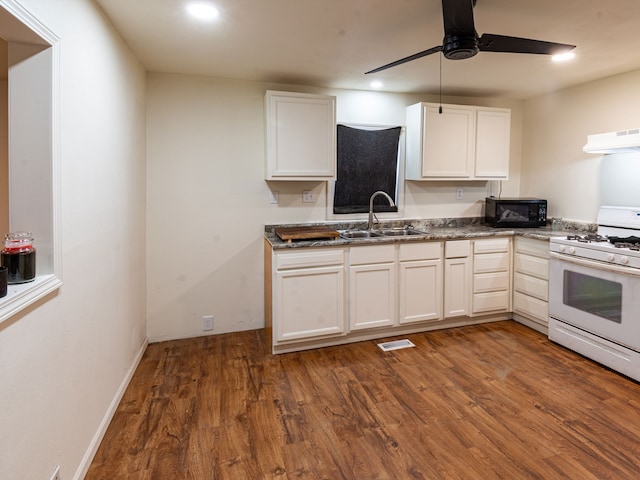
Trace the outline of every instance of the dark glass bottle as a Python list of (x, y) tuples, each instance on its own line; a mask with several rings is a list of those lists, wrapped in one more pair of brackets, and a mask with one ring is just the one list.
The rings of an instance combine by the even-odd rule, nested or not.
[(8, 284), (17, 284), (29, 282), (34, 280), (36, 275), (36, 252), (33, 246), (33, 235), (29, 232), (14, 232), (5, 235), (4, 243), (4, 247), (1, 253), (1, 265), (7, 267), (7, 276)]

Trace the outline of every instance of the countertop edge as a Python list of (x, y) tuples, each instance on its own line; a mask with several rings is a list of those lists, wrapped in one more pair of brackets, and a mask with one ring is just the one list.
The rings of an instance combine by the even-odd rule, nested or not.
[(563, 236), (583, 232), (583, 230), (559, 230), (548, 227), (528, 228), (499, 229), (483, 225), (473, 225), (468, 227), (459, 227), (449, 228), (435, 227), (427, 228), (427, 235), (400, 237), (384, 237), (349, 239), (342, 238), (315, 240), (301, 240), (289, 242), (285, 242), (279, 239), (272, 230), (266, 230), (264, 236), (274, 250), (297, 248), (312, 248), (369, 245), (396, 243), (401, 243), (479, 238), (488, 237), (500, 237), (507, 236), (527, 238), (546, 241), (553, 237)]

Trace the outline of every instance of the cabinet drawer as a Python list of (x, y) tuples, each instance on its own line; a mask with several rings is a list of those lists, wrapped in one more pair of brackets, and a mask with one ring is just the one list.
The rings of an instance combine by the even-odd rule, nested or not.
[(395, 249), (393, 244), (388, 244), (384, 245), (377, 245), (353, 247), (350, 250), (350, 265), (354, 265), (376, 263), (382, 263), (393, 262), (395, 259)]
[(343, 264), (344, 260), (344, 251), (340, 249), (314, 250), (304, 250), (304, 251), (281, 253), (276, 253), (275, 264), (277, 270), (320, 266), (337, 265)]
[(405, 261), (439, 259), (442, 257), (442, 242), (426, 242), (424, 243), (416, 243), (400, 244), (399, 249), (399, 261)]
[(548, 258), (549, 254), (549, 242), (524, 238), (515, 238), (515, 251), (529, 255), (537, 256), (543, 258)]
[(515, 291), (513, 299), (513, 306), (514, 312), (520, 314), (534, 318), (546, 325), (548, 322), (548, 303), (544, 301), (523, 294)]
[(474, 253), (479, 254), (487, 253), (504, 252), (509, 252), (509, 243), (510, 239), (506, 237), (504, 238), (497, 238), (478, 240), (474, 241)]
[(478, 293), (498, 291), (508, 290), (509, 286), (509, 276), (508, 272), (495, 272), (497, 273), (478, 274), (474, 275), (473, 288), (473, 293)]
[(548, 301), (548, 281), (538, 278), (522, 274), (523, 273), (514, 273), (514, 290), (530, 296), (532, 296), (544, 301)]
[(490, 253), (474, 256), (474, 273), (482, 273), (504, 271), (509, 271), (509, 253)]
[(548, 259), (530, 256), (525, 254), (516, 253), (514, 257), (514, 271), (530, 275), (547, 280), (548, 276), (549, 263)]
[(502, 292), (479, 293), (473, 295), (473, 313), (480, 313), (496, 311), (509, 311), (509, 296), (508, 291), (500, 291)]
[(471, 244), (470, 240), (452, 240), (446, 242), (445, 247), (445, 254), (446, 258), (454, 258), (469, 257), (471, 249)]

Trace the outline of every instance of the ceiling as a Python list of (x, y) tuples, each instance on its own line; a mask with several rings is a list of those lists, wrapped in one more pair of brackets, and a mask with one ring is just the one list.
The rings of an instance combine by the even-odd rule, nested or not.
[[(384, 82), (383, 91), (434, 94), (439, 92), (440, 53), (433, 55), (372, 75), (363, 75), (369, 70), (442, 43), (443, 32), (441, 0), (199, 0), (215, 4), (222, 12), (218, 20), (211, 23), (199, 23), (187, 17), (183, 8), (187, 0), (97, 0), (131, 49), (148, 71), (190, 74), (288, 84), (296, 84), (349, 89), (370, 90), (372, 76)], [(563, 64), (551, 62), (548, 56), (483, 52), (468, 60), (442, 60), (442, 95), (494, 97), (521, 99), (640, 68), (640, 2), (636, 0), (478, 0), (474, 12), (477, 34), (489, 33), (522, 37), (577, 45), (575, 59)]]

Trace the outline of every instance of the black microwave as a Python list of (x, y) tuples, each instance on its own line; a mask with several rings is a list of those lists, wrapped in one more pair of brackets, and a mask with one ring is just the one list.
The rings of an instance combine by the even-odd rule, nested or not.
[(485, 200), (485, 223), (494, 227), (520, 228), (529, 227), (538, 227), (546, 225), (547, 209), (547, 201), (542, 199), (532, 198), (503, 198), (487, 197)]

